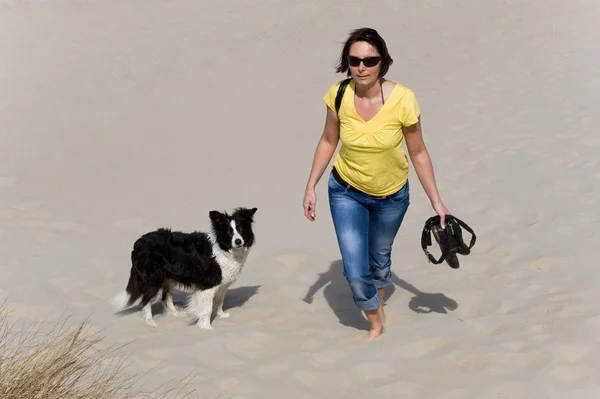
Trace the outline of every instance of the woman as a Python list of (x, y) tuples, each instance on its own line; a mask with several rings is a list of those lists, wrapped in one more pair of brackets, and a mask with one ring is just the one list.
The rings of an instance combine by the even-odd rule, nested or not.
[(370, 331), (361, 339), (369, 341), (381, 335), (386, 324), (383, 302), (386, 286), (390, 283), (391, 247), (409, 205), (408, 161), (402, 146), (404, 140), (420, 182), (444, 226), (446, 214), (450, 213), (441, 201), (435, 181), (432, 163), (422, 137), (419, 106), (413, 91), (394, 81), (383, 79), (393, 61), (388, 52), (385, 42), (375, 29), (361, 28), (351, 32), (342, 50), (336, 72), (345, 73), (352, 78), (345, 90), (338, 113), (335, 106), (335, 98), (341, 82), (335, 83), (325, 95), (326, 117), (324, 129), (316, 149), (303, 200), (305, 216), (311, 221), (316, 220), (316, 197), (315, 188), (334, 154), (339, 140), (342, 144), (328, 180), (328, 192), (330, 208), (344, 267), (344, 274), (351, 288), (354, 302), (365, 314), (370, 324)]

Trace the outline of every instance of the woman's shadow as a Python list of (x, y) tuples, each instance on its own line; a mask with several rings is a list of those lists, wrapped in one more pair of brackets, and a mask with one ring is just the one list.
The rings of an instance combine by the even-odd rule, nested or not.
[[(354, 328), (368, 330), (369, 326), (363, 314), (354, 303), (349, 286), (343, 274), (343, 264), (340, 259), (331, 263), (329, 270), (319, 274), (319, 278), (308, 290), (303, 300), (307, 303), (311, 303), (316, 292), (323, 288), (323, 294), (330, 307), (338, 318), (341, 324)], [(385, 299), (386, 303), (394, 293), (397, 286), (413, 294), (407, 306), (416, 313), (429, 313), (433, 312), (446, 314), (450, 310), (455, 310), (458, 306), (457, 302), (441, 293), (428, 293), (422, 292), (407, 282), (399, 278), (392, 272), (392, 283), (386, 290)]]

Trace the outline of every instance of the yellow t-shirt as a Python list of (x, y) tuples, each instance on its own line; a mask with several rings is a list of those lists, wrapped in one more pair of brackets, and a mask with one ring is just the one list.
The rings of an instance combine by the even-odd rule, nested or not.
[[(356, 188), (371, 195), (382, 196), (391, 194), (402, 188), (408, 179), (408, 161), (402, 145), (404, 138), (402, 127), (417, 123), (420, 112), (419, 105), (412, 90), (397, 83), (382, 107), (373, 118), (365, 122), (356, 111), (354, 104), (355, 83), (353, 79), (346, 88), (340, 107), (338, 116), (340, 121), (340, 139), (342, 144), (334, 162), (334, 166), (344, 180)], [(324, 96), (325, 103), (335, 112), (335, 98), (341, 81), (333, 85)]]

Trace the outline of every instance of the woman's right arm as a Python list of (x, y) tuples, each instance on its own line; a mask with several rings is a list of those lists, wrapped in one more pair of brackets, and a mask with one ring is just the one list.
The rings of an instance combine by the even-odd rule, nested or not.
[(311, 221), (316, 220), (316, 196), (315, 187), (321, 178), (331, 159), (337, 147), (339, 139), (339, 120), (336, 113), (328, 107), (326, 107), (327, 111), (324, 129), (315, 151), (312, 165), (309, 177), (306, 186), (303, 204), (305, 216)]

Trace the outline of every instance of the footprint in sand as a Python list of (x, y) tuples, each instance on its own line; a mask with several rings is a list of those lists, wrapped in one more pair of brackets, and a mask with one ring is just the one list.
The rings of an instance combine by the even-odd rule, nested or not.
[(7, 187), (12, 185), (18, 181), (18, 178), (13, 176), (0, 176), (0, 187)]

